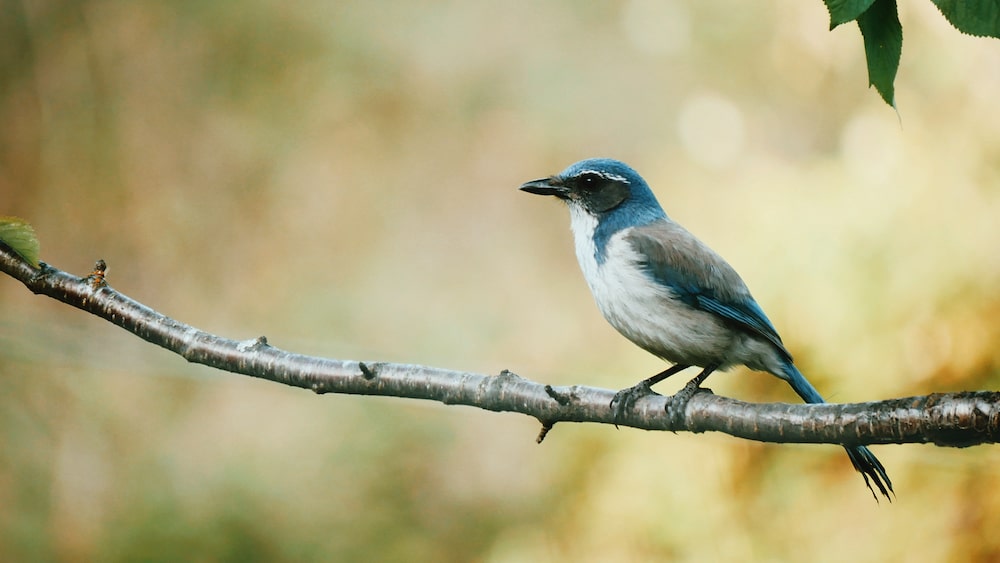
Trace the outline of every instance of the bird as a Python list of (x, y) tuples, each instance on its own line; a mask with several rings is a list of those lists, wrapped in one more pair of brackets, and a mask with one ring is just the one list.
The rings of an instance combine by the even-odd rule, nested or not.
[[(629, 164), (610, 158), (591, 158), (574, 163), (556, 175), (527, 182), (519, 187), (524, 192), (558, 198), (568, 205), (577, 259), (591, 292), (604, 318), (621, 334), (641, 348), (674, 365), (616, 394), (610, 406), (617, 422), (637, 398), (653, 393), (651, 386), (691, 366), (703, 369), (685, 388), (695, 391), (712, 372), (742, 365), (754, 371), (767, 372), (787, 382), (805, 403), (824, 403), (823, 397), (796, 367), (779, 334), (734, 268), (721, 256), (666, 214), (646, 181)], [(851, 461), (877, 502), (874, 485), (891, 502), (892, 483), (882, 464), (866, 446), (844, 446)]]

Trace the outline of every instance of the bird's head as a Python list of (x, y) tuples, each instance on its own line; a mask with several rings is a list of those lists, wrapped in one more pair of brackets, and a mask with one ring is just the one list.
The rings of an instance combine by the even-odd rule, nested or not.
[(636, 171), (621, 161), (604, 158), (582, 160), (570, 166), (557, 175), (528, 182), (520, 186), (521, 190), (533, 194), (554, 196), (564, 201), (575, 211), (582, 211), (600, 221), (610, 220), (622, 227), (646, 223), (666, 217), (655, 197), (645, 181)]

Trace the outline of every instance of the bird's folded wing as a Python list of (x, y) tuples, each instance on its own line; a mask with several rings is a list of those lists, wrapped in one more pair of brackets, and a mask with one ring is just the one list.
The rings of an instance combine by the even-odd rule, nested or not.
[(713, 314), (769, 341), (789, 360), (792, 360), (776, 330), (734, 269), (722, 258), (681, 226), (670, 221), (658, 221), (651, 224), (631, 229), (626, 237), (640, 257), (641, 264), (653, 280), (671, 289), (678, 299), (690, 306)]

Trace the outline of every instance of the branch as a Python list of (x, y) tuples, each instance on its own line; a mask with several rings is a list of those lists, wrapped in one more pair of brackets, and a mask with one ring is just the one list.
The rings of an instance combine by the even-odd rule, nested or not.
[[(108, 320), (147, 341), (178, 354), (191, 362), (323, 393), (394, 396), (437, 401), (450, 405), (466, 405), (496, 412), (516, 412), (537, 418), (543, 425), (537, 441), (541, 441), (556, 422), (614, 423), (609, 406), (615, 391), (577, 385), (556, 387), (531, 381), (506, 370), (495, 376), (415, 365), (328, 359), (297, 354), (271, 346), (263, 336), (242, 342), (213, 335), (163, 315), (111, 288), (106, 282), (104, 261), (99, 261), (92, 274), (81, 278), (42, 263), (39, 268), (32, 267), (0, 240), (0, 270), (23, 283), (32, 292), (48, 296)], [(857, 404), (753, 404), (718, 396), (705, 389), (678, 406), (670, 398), (656, 395), (640, 399), (618, 424), (642, 429), (701, 432), (720, 431), (737, 437), (766, 442), (829, 443), (847, 445), (900, 443), (932, 443), (940, 446), (961, 447), (997, 442), (1000, 435), (1000, 392), (973, 392), (931, 395)]]

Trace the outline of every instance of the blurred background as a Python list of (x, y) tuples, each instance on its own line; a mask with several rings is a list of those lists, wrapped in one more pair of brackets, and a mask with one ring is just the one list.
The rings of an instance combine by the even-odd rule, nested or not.
[[(868, 88), (861, 36), (854, 24), (830, 32), (822, 1), (631, 0), (608, 2), (480, 2), (0, 0), (0, 214), (21, 216), (35, 225), (46, 263), (85, 276), (99, 257), (109, 262), (109, 284), (167, 315), (229, 338), (266, 337), (281, 348), (334, 358), (410, 362), (493, 374), (505, 368), (546, 383), (625, 388), (664, 366), (617, 335), (601, 318), (576, 266), (565, 208), (516, 191), (521, 182), (556, 172), (582, 157), (609, 156), (628, 161), (648, 179), (667, 211), (721, 253), (741, 272), (809, 378), (831, 401), (861, 401), (1000, 386), (1000, 42), (961, 36), (927, 1), (901, 5), (905, 40), (897, 87), (898, 115)], [(994, 446), (959, 450), (917, 445), (875, 447), (896, 485), (897, 501), (877, 506), (838, 446), (762, 445), (718, 434), (676, 435), (592, 425), (558, 425), (542, 446), (534, 443), (539, 424), (527, 417), (397, 399), (322, 395), (192, 365), (109, 324), (0, 280), (0, 561), (639, 561), (643, 560), (984, 561), (1000, 559), (1000, 454)], [(709, 380), (715, 392), (753, 401), (798, 401), (785, 384), (766, 375), (737, 370)]]

